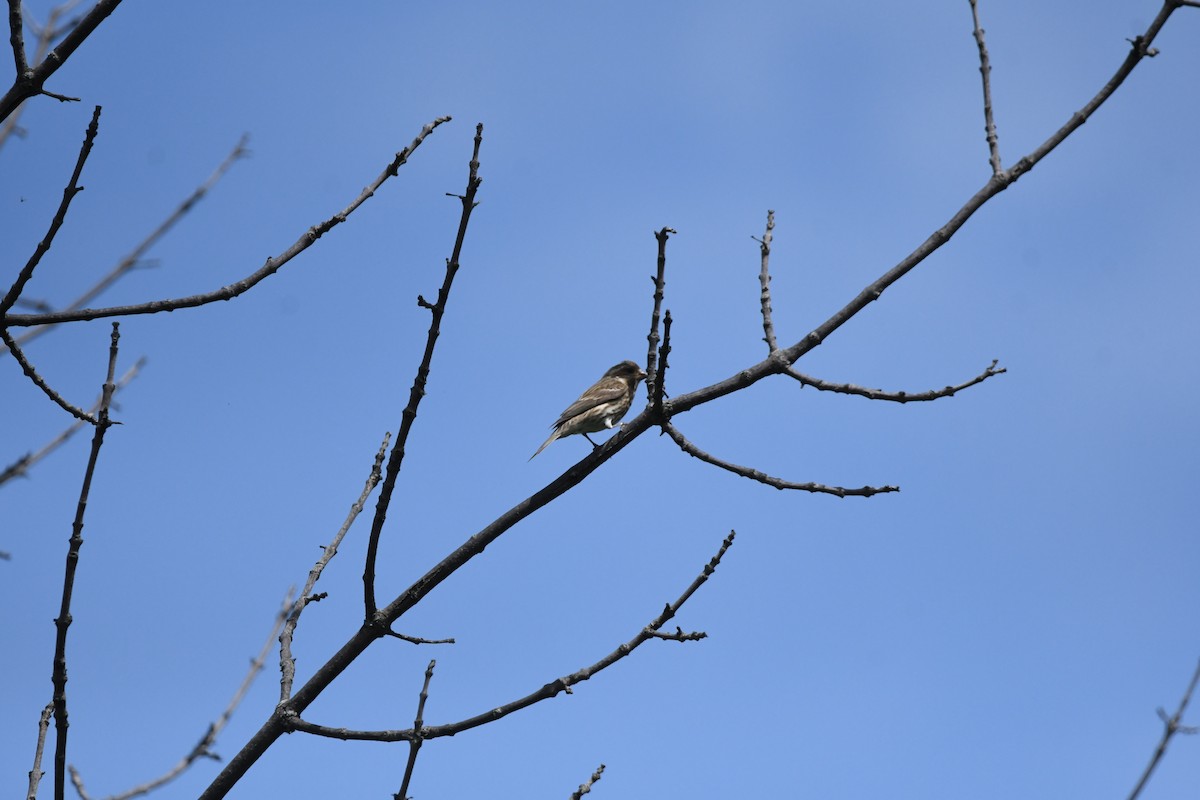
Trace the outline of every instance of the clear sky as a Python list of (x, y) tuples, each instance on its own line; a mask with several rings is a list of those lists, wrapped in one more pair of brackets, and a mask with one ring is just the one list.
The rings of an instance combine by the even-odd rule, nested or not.
[[(301, 583), (359, 492), (384, 432), (398, 428), (429, 320), (414, 298), (435, 295), (454, 236), (476, 121), (485, 124), (479, 201), (380, 552), (380, 593), (389, 599), (465, 539), (588, 453), (576, 436), (527, 461), (560, 411), (616, 361), (645, 359), (657, 228), (671, 226), (666, 303), (675, 320), (668, 390), (674, 396), (725, 378), (763, 358), (756, 243), (769, 208), (776, 210), (773, 301), (780, 340), (793, 344), (941, 226), (989, 177), (971, 9), (965, 1), (914, 3), (124, 3), (47, 86), (84, 102), (35, 100), (0, 155), (0, 247), (6, 286), (42, 236), (73, 166), (93, 104), (103, 105), (101, 130), (67, 221), (25, 295), (64, 305), (130, 250), (249, 133), (251, 150), (138, 269), (97, 302), (116, 305), (212, 290), (242, 278), (350, 202), (433, 117), (454, 115), (350, 220), (244, 297), (214, 306), (122, 321), (121, 366), (149, 359), (121, 398), (92, 489), (70, 632), (71, 759), (96, 797), (159, 775), (187, 752), (231, 696), (288, 586)], [(912, 392), (963, 382), (997, 359), (1009, 372), (947, 400), (906, 406), (824, 393), (777, 378), (678, 418), (680, 430), (712, 453), (796, 481), (902, 487), (870, 500), (779, 492), (700, 464), (651, 431), (562, 499), (513, 529), (399, 623), (406, 634), (459, 641), (435, 648), (381, 641), (307, 712), (312, 722), (361, 728), (409, 728), (427, 660), (438, 658), (425, 722), (448, 723), (502, 704), (596, 660), (630, 638), (688, 585), (732, 528), (739, 536), (717, 572), (672, 623), (710, 635), (700, 643), (653, 642), (567, 696), (421, 749), (413, 797), (565, 797), (604, 762), (593, 797), (1006, 798), (1125, 797), (1162, 732), (1155, 707), (1174, 708), (1200, 656), (1200, 559), (1196, 499), (1200, 253), (1200, 9), (1182, 8), (1118, 94), (1054, 154), (985, 207), (949, 243), (797, 366), (823, 379)], [(39, 710), (47, 702), (62, 566), (89, 441), (83, 434), (0, 493), (0, 653), (0, 773), (9, 796), (24, 792)], [(980, 1), (991, 54), (1000, 149), (1006, 166), (1041, 143), (1106, 82), (1160, 7), (1154, 0)], [(388, 797), (398, 789), (408, 746), (344, 743), (296, 735), (281, 739), (231, 796)], [(360, 624), (364, 516), (317, 587), (330, 597), (306, 611), (295, 641), (302, 681)], [(109, 324), (92, 321), (61, 327), (30, 345), (28, 356), (67, 398), (90, 403), (104, 376)], [(7, 359), (0, 366), (0, 463), (39, 447), (70, 422)], [(1180, 798), (1200, 783), (1200, 740), (1176, 739), (1144, 798)], [(217, 743), (226, 759), (259, 727), (279, 697), (273, 660)], [(160, 796), (195, 797), (220, 767), (203, 761)]]

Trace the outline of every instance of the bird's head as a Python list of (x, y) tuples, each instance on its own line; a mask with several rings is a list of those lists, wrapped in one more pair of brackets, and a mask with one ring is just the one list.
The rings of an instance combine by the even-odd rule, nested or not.
[(636, 363), (630, 360), (626, 360), (619, 363), (608, 370), (604, 376), (605, 378), (614, 377), (620, 378), (635, 386), (648, 375)]

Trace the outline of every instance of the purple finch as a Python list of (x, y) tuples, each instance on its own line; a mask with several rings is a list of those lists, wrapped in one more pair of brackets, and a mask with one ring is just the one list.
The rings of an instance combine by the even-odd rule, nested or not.
[(586, 434), (612, 428), (626, 413), (630, 407), (638, 385), (647, 375), (635, 362), (626, 360), (612, 367), (602, 377), (563, 412), (552, 426), (554, 430), (550, 436), (529, 459), (531, 460), (555, 440), (573, 434), (583, 434), (593, 446), (598, 447)]

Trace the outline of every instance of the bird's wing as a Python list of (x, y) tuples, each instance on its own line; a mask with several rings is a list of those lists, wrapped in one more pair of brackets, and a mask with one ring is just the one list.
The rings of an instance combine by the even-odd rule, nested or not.
[(618, 378), (606, 378), (599, 381), (586, 391), (572, 404), (562, 412), (552, 427), (556, 428), (568, 420), (594, 407), (619, 399), (624, 395), (626, 388), (624, 381)]

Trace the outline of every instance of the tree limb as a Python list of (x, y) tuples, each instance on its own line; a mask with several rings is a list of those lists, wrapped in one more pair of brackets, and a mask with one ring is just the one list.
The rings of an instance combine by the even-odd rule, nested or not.
[(429, 739), (452, 736), (475, 727), (490, 723), (537, 703), (554, 697), (563, 692), (570, 694), (573, 686), (587, 680), (627, 656), (648, 640), (660, 638), (684, 641), (702, 638), (699, 634), (660, 635), (659, 631), (712, 575), (737, 534), (732, 530), (722, 543), (718, 551), (704, 567), (702, 571), (673, 603), (666, 604), (663, 611), (635, 636), (596, 662), (573, 673), (550, 682), (528, 695), (470, 718), (453, 723), (423, 727), (419, 733), (414, 729), (365, 731), (319, 725), (301, 719), (298, 714), (284, 713), (283, 722), (287, 728), (320, 736), (345, 740), (392, 741), (412, 741), (416, 738)]
[(67, 35), (60, 44), (32, 69), (27, 69), (16, 75), (12, 86), (0, 99), (0, 121), (7, 119), (25, 99), (40, 94), (45, 94), (60, 100), (74, 99), (48, 92), (43, 87), (45, 82), (60, 68), (91, 33), (116, 9), (122, 0), (99, 0), (96, 4)]
[(954, 386), (947, 386), (942, 389), (916, 393), (902, 391), (894, 392), (887, 392), (883, 390), (866, 388), (851, 384), (832, 383), (800, 373), (793, 368), (788, 368), (784, 373), (803, 384), (823, 391), (862, 396), (872, 400), (883, 400), (901, 403), (930, 401), (953, 396), (960, 391), (978, 384), (994, 376), (1006, 373), (1006, 368), (997, 368), (998, 360), (994, 359), (989, 367), (974, 378)]

